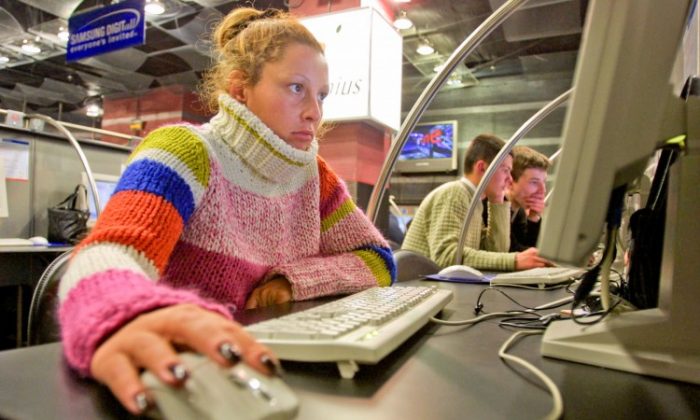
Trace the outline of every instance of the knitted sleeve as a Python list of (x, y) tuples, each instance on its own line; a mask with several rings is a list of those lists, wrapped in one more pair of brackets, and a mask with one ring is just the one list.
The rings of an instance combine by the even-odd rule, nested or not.
[[(432, 210), (426, 213), (428, 219), (424, 223), (428, 226), (426, 235), (430, 252), (430, 258), (443, 268), (454, 264), (456, 251), (463, 225), (471, 199), (471, 193), (460, 183), (454, 183), (449, 186), (436, 191), (432, 198)], [(481, 249), (483, 240), (482, 233), (483, 224), (480, 217), (472, 217), (463, 250), (462, 263), (479, 269), (504, 270), (514, 270), (515, 254), (503, 252), (497, 252), (493, 249)], [(479, 216), (483, 210), (479, 202), (475, 214)]]
[(61, 281), (59, 289), (59, 317), (64, 352), (69, 363), (83, 375), (88, 375), (93, 352), (108, 335), (141, 313), (158, 308), (179, 303), (194, 303), (230, 318), (228, 311), (222, 306), (203, 300), (193, 292), (174, 289), (156, 282), (164, 270), (184, 226), (195, 210), (209, 182), (209, 159), (207, 150), (202, 142), (190, 129), (183, 127), (168, 127), (153, 131), (132, 154), (112, 196), (89, 236), (76, 247), (67, 271)]
[(268, 275), (282, 274), (289, 280), (292, 286), (294, 300), (305, 300), (321, 296), (356, 292), (372, 286), (390, 286), (396, 278), (396, 271), (391, 251), (385, 239), (352, 200), (344, 184), (325, 162), (318, 156), (318, 165), (320, 181), (320, 203), (321, 237), (320, 254), (274, 267)]

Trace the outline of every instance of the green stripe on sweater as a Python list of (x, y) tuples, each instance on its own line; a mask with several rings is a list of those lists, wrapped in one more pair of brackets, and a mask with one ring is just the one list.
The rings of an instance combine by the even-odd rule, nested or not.
[(134, 151), (129, 159), (129, 162), (140, 153), (149, 149), (157, 149), (165, 151), (175, 156), (190, 169), (200, 184), (204, 186), (208, 185), (210, 174), (210, 166), (208, 152), (206, 148), (200, 139), (188, 129), (184, 127), (173, 126), (160, 128), (150, 133), (146, 138)]
[(389, 272), (386, 268), (386, 265), (384, 261), (376, 252), (369, 250), (358, 250), (352, 252), (361, 259), (370, 270), (376, 279), (379, 286), (391, 286), (391, 277)]
[(356, 206), (352, 200), (347, 199), (346, 201), (327, 217), (321, 221), (321, 232), (323, 233), (327, 231), (333, 227), (337, 223), (355, 210)]

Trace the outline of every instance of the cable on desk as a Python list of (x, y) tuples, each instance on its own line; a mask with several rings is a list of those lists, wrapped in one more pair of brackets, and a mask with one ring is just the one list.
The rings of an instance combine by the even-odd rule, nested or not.
[[(450, 326), (459, 326), (475, 324), (489, 319), (501, 317), (513, 317), (519, 315), (533, 315), (533, 320), (535, 318), (545, 326), (555, 318), (558, 314), (539, 315), (536, 311), (551, 309), (565, 305), (573, 300), (573, 296), (563, 298), (534, 307), (528, 307), (521, 304), (501, 290), (493, 288), (486, 288), (480, 292), (477, 299), (477, 303), (474, 310), (475, 314), (482, 313), (484, 314), (471, 319), (455, 321), (444, 320), (431, 316), (430, 321), (438, 324)], [(524, 308), (524, 310), (516, 310), (490, 313), (483, 313), (483, 306), (480, 301), (484, 293), (489, 290), (496, 290), (520, 307)]]
[(528, 370), (540, 379), (547, 388), (552, 396), (553, 401), (553, 405), (552, 409), (545, 418), (553, 420), (559, 419), (563, 413), (563, 400), (560, 391), (555, 383), (545, 374), (539, 369), (527, 361), (519, 357), (507, 353), (507, 351), (515, 340), (522, 336), (529, 335), (542, 334), (542, 331), (518, 331), (511, 336), (501, 347), (498, 354), (501, 359), (513, 362)]
[(435, 317), (431, 317), (430, 320), (431, 321), (438, 324), (452, 326), (459, 326), (475, 324), (493, 318), (503, 317), (507, 317), (519, 314), (525, 314), (532, 313), (532, 311), (510, 311), (506, 312), (497, 312), (484, 314), (471, 319), (457, 321), (453, 321), (443, 320)]

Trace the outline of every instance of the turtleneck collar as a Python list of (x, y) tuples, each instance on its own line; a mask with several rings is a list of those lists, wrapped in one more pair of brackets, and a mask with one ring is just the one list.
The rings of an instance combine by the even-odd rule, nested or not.
[(274, 182), (285, 182), (297, 171), (304, 171), (306, 166), (315, 162), (319, 144), (315, 138), (307, 151), (297, 149), (291, 146), (278, 136), (254, 114), (244, 106), (228, 95), (223, 93), (219, 98), (219, 112), (209, 121), (212, 127), (226, 144), (244, 161), (263, 177)]

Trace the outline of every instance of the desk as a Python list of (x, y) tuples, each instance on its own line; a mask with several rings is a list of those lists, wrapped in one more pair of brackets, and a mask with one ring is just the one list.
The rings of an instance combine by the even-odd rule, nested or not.
[[(470, 327), (443, 327), (430, 324), (375, 366), (362, 366), (353, 380), (340, 379), (334, 364), (326, 363), (313, 364), (284, 362), (285, 379), (300, 398), (300, 419), (401, 419), (539, 419), (551, 410), (551, 398), (530, 375), (511, 368), (498, 358), (497, 350), (512, 332), (498, 326), (496, 321), (489, 321)], [(563, 392), (565, 419), (687, 419), (700, 417), (700, 386), (647, 377), (590, 366), (543, 358), (539, 354), (540, 336), (523, 338), (510, 352), (525, 358), (540, 368), (556, 382)], [(90, 418), (121, 419), (129, 417), (104, 387), (76, 378), (63, 364), (59, 343), (0, 352), (0, 416), (16, 419), (55, 418), (59, 419)], [(442, 316), (454, 320), (470, 318), (477, 295), (485, 286), (440, 283), (439, 286), (453, 290), (455, 295)], [(557, 299), (563, 295), (563, 291), (538, 291), (503, 289), (522, 304), (537, 305)], [(513, 309), (513, 304), (495, 292), (488, 292), (483, 297), (486, 312)], [(239, 319), (244, 323), (267, 317), (277, 309), (244, 311)]]
[[(0, 285), (5, 303), (2, 313), (5, 319), (11, 318), (10, 313), (15, 312), (14, 332), (16, 348), (23, 344), (23, 335), (25, 322), (28, 314), (28, 304), (31, 298), (32, 292), (41, 275), (49, 264), (62, 253), (72, 249), (72, 246), (0, 246)], [(14, 303), (10, 304), (5, 292), (12, 287)], [(23, 293), (26, 288), (30, 292), (27, 294)]]

